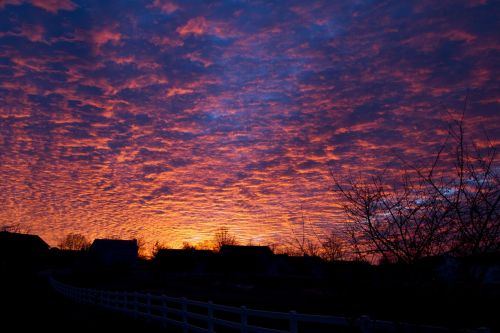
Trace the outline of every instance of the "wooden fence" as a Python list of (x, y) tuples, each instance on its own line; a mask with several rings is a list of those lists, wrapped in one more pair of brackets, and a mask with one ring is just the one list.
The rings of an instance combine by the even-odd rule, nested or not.
[[(60, 282), (50, 277), (50, 282), (54, 290), (71, 299), (80, 303), (96, 305), (134, 317), (158, 322), (165, 327), (172, 325), (182, 328), (183, 333), (193, 332), (210, 333), (218, 332), (220, 328), (230, 329), (234, 332), (249, 333), (294, 333), (303, 332), (307, 333), (312, 332), (314, 325), (322, 325), (321, 331), (335, 332), (335, 328), (343, 328), (343, 332), (348, 331), (367, 333), (382, 332), (435, 333), (445, 333), (453, 332), (449, 328), (374, 320), (366, 316), (354, 320), (343, 317), (316, 315), (298, 313), (294, 311), (286, 312), (279, 312), (251, 309), (244, 306), (238, 307), (215, 304), (211, 302), (204, 302), (147, 293), (119, 291), (109, 291), (74, 287)], [(461, 330), (462, 333), (489, 333), (488, 329), (480, 328), (476, 330)]]

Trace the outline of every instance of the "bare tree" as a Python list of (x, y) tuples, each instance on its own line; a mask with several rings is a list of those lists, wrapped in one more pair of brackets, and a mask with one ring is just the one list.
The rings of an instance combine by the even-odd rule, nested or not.
[(345, 259), (345, 248), (344, 241), (333, 231), (331, 231), (330, 234), (320, 241), (321, 247), (320, 257), (327, 261), (333, 261)]
[(231, 233), (227, 227), (221, 227), (216, 230), (216, 231), (214, 235), (214, 249), (215, 251), (219, 251), (222, 246), (225, 245), (237, 245), (238, 243), (235, 235)]
[(317, 228), (312, 224), (308, 223), (301, 206), (301, 213), (300, 226), (297, 228), (294, 223), (290, 223), (291, 229), (291, 234), (282, 239), (282, 243), (280, 247), (275, 249), (277, 252), (295, 256), (317, 256), (327, 261), (332, 261), (346, 259), (346, 243), (341, 234), (332, 229), (326, 235), (323, 230)]
[(151, 258), (155, 258), (159, 251), (161, 250), (168, 249), (169, 247), (163, 243), (156, 241), (153, 245), (151, 249)]
[(303, 208), (301, 205), (301, 214), (300, 227), (298, 231), (291, 223), (291, 237), (285, 240), (286, 246), (284, 250), (287, 254), (291, 255), (310, 256), (319, 256), (321, 249), (321, 241), (318, 240), (317, 234), (314, 230), (311, 225), (306, 225), (306, 220), (305, 216), (303, 212)]
[(212, 240), (206, 240), (199, 242), (194, 245), (194, 248), (198, 250), (214, 250), (214, 246)]
[[(464, 134), (464, 113), (459, 120), (451, 124), (448, 137), (436, 155), (431, 166), (426, 168), (417, 167), (404, 161), (411, 171), (405, 171), (399, 181), (382, 176), (372, 178), (367, 180), (350, 176), (341, 181), (337, 175), (331, 170), (336, 192), (343, 203), (343, 208), (347, 218), (345, 230), (350, 239), (352, 248), (358, 257), (383, 259), (389, 261), (412, 262), (426, 256), (450, 252), (462, 255), (481, 253), (500, 250), (500, 180), (496, 158), (496, 149), (489, 140), (486, 148), (480, 148), (473, 142), (467, 144)], [(449, 160), (454, 160), (453, 167), (449, 167)]]
[(497, 149), (485, 134), (485, 147), (479, 147), (474, 141), (466, 140), (464, 122), (465, 110), (467, 106), (467, 99), (460, 119), (456, 121), (450, 126), (448, 138), (453, 149), (453, 171), (450, 175), (437, 167), (443, 159), (442, 152), (446, 146), (444, 145), (436, 157), (432, 166), (426, 170), (415, 168), (418, 175), (429, 187), (433, 195), (444, 203), (448, 213), (446, 217), (448, 225), (453, 229), (453, 236), (450, 250), (454, 253), (461, 255), (472, 255), (500, 250), (500, 171), (497, 158)]
[(426, 256), (441, 253), (446, 242), (446, 229), (443, 223), (443, 213), (446, 213), (441, 201), (430, 195), (421, 187), (422, 183), (411, 179), (406, 173), (398, 186), (394, 184), (388, 185), (383, 182), (382, 177), (374, 177), (370, 180), (364, 182), (359, 179), (349, 178), (347, 183), (341, 183), (335, 179), (335, 186), (343, 202), (343, 208), (348, 220), (346, 227), (347, 233), (351, 239), (351, 245), (357, 257), (372, 259), (377, 256), (389, 261), (412, 262)]
[(67, 235), (58, 243), (58, 247), (61, 249), (68, 250), (80, 250), (78, 251), (86, 250), (90, 247), (90, 243), (84, 235), (75, 233), (71, 233)]
[(151, 251), (148, 251), (148, 248), (147, 243), (144, 237), (139, 236), (135, 238), (135, 239), (137, 243), (138, 253), (138, 257), (144, 259), (146, 259), (150, 257)]
[(186, 241), (185, 240), (182, 244), (182, 249), (185, 250), (195, 250), (196, 248), (196, 246)]

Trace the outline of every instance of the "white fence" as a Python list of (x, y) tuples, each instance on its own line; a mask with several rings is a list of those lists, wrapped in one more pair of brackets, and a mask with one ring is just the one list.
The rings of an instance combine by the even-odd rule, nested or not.
[[(211, 333), (216, 332), (216, 327), (226, 327), (242, 333), (298, 333), (300, 326), (302, 332), (311, 332), (311, 325), (323, 325), (321, 331), (330, 326), (333, 333), (335, 327), (343, 327), (364, 333), (380, 332), (438, 333), (451, 332), (448, 328), (373, 320), (365, 316), (355, 320), (350, 320), (344, 317), (301, 314), (294, 311), (286, 312), (265, 311), (246, 308), (245, 306), (237, 307), (221, 305), (210, 302), (203, 302), (146, 293), (109, 291), (75, 287), (67, 285), (50, 278), (50, 282), (54, 290), (77, 302), (96, 305), (134, 317), (159, 322), (165, 327), (172, 325), (180, 327), (184, 333), (193, 332)], [(476, 330), (462, 330), (463, 333), (489, 333), (488, 329), (480, 328)], [(263, 325), (272, 322), (279, 327), (268, 328)]]

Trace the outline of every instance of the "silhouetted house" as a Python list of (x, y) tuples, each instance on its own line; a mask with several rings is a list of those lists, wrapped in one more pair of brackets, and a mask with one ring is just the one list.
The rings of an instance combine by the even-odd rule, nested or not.
[(485, 285), (500, 285), (500, 252), (492, 252), (490, 253), (484, 253), (466, 257), (460, 258), (460, 262), (464, 276), (468, 279), (472, 279)]
[(215, 253), (209, 250), (181, 249), (160, 249), (153, 260), (156, 269), (166, 272), (177, 273), (205, 274), (209, 272), (214, 260)]
[(456, 283), (461, 277), (461, 264), (458, 258), (446, 254), (442, 255), (424, 257), (413, 264), (409, 273), (411, 275), (406, 279), (410, 279), (429, 282), (429, 281), (433, 281), (445, 283)]
[(45, 264), (45, 262), (49, 248), (48, 244), (37, 235), (14, 233), (4, 231), (0, 231), (0, 261), (2, 267), (11, 266), (29, 268), (37, 268)]
[(138, 249), (137, 240), (95, 239), (89, 249), (90, 257), (94, 263), (108, 267), (131, 267), (137, 265)]
[(49, 252), (47, 263), (49, 267), (54, 268), (62, 268), (79, 266), (83, 265), (87, 258), (88, 252), (83, 250), (70, 250), (55, 248), (51, 248)]
[(500, 284), (500, 262), (497, 261), (496, 263), (492, 263), (492, 265), (490, 265), (485, 269), (482, 282), (485, 284), (491, 285), (495, 285), (499, 286)]
[(286, 256), (286, 255), (281, 258), (282, 262), (280, 264), (279, 274), (292, 276), (314, 278), (322, 278), (326, 275), (325, 262), (321, 258), (314, 256)]
[(229, 273), (252, 275), (274, 275), (277, 273), (276, 264), (272, 250), (267, 246), (250, 246), (228, 245), (224, 245), (220, 248), (218, 260), (218, 269), (224, 272)]
[(251, 258), (262, 257), (266, 257), (273, 256), (272, 250), (267, 246), (238, 245), (222, 245), (220, 249), (219, 253), (226, 256), (233, 256), (241, 258), (246, 257)]

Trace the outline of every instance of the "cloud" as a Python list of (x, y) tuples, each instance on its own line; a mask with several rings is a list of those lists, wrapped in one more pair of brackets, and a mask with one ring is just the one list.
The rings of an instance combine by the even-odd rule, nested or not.
[(482, 145), (481, 134), (485, 128), (494, 144), (500, 143), (499, 91), (496, 79), (499, 75), (496, 8), (492, 2), (470, 1), (466, 3), (425, 1), (414, 4), (398, 1), (317, 1), (310, 3), (265, 2), (257, 5), (243, 1), (187, 2), (152, 1), (146, 6), (131, 2), (89, 2), (83, 7), (69, 1), (6, 1), (0, 4), (0, 177), (0, 219), (31, 224), (31, 229), (54, 244), (61, 235), (85, 229), (89, 238), (113, 234), (124, 237), (141, 236), (151, 242), (164, 239), (178, 246), (184, 241), (210, 239), (214, 230), (224, 223), (243, 240), (258, 237), (267, 243), (288, 235), (302, 211), (313, 226), (325, 231), (344, 219), (330, 191), (331, 180), (328, 168), (370, 176), (386, 170), (396, 176), (401, 158), (424, 163), (445, 139), (449, 114), (461, 109), (468, 86), (471, 104), (467, 116), (467, 132)]
[(207, 21), (204, 17), (199, 17), (191, 19), (186, 23), (186, 24), (181, 27), (177, 28), (177, 32), (182, 36), (185, 36), (190, 34), (197, 35), (202, 35), (208, 32), (209, 26), (208, 22)]
[(226, 22), (218, 21), (208, 21), (204, 16), (200, 16), (188, 20), (184, 25), (180, 26), (176, 29), (177, 33), (182, 37), (185, 38), (192, 35), (195, 36), (210, 35), (225, 39), (237, 37), (240, 34), (237, 29)]
[(171, 14), (175, 12), (179, 9), (179, 6), (173, 2), (172, 1), (156, 0), (155, 0), (152, 5), (152, 7), (154, 7), (158, 8), (163, 12), (167, 14)]
[(122, 39), (122, 35), (118, 32), (113, 31), (112, 29), (106, 28), (102, 30), (101, 29), (92, 31), (92, 37), (93, 41), (97, 47), (98, 48), (108, 43), (110, 43), (114, 45), (117, 45), (120, 41)]
[(40, 8), (49, 12), (55, 14), (59, 11), (72, 11), (79, 7), (76, 4), (69, 0), (5, 0), (0, 3), (0, 9), (8, 5), (20, 5), (24, 3), (29, 3), (33, 6)]
[(168, 89), (167, 93), (167, 97), (171, 97), (177, 95), (181, 95), (190, 94), (194, 92), (192, 89), (178, 88), (173, 87), (173, 88)]

